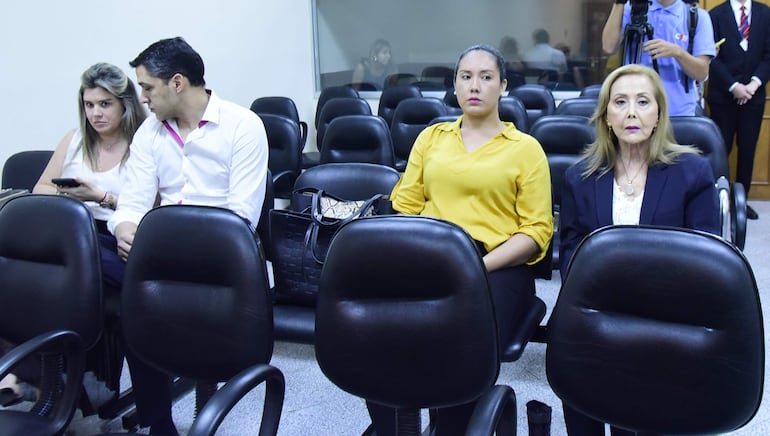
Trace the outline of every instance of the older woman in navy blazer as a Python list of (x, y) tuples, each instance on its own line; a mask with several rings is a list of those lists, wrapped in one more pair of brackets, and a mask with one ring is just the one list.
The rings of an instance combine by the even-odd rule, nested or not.
[[(638, 65), (627, 65), (614, 70), (603, 83), (593, 120), (597, 128), (596, 142), (588, 146), (581, 160), (566, 171), (560, 214), (560, 258), (566, 266), (580, 241), (593, 230), (612, 224), (643, 224), (673, 226), (719, 233), (718, 199), (709, 162), (694, 147), (675, 144), (668, 115), (668, 104), (660, 78), (654, 70)], [(575, 435), (605, 435), (604, 423), (596, 421), (564, 405), (564, 415), (568, 433)], [(624, 430), (612, 428), (612, 435), (623, 434)], [(568, 266), (561, 269), (562, 280), (568, 273)]]

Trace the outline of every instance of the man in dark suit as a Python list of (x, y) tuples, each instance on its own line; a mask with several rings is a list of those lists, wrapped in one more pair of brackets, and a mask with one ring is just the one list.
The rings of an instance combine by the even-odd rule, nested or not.
[[(725, 40), (720, 46), (717, 56), (711, 61), (708, 97), (711, 117), (720, 128), (729, 154), (734, 138), (738, 148), (736, 181), (742, 183), (748, 193), (751, 184), (754, 156), (761, 125), (765, 104), (765, 85), (770, 76), (770, 8), (764, 4), (750, 0), (727, 0), (710, 11), (714, 32), (715, 41)], [(759, 216), (752, 208), (747, 206), (747, 218), (756, 220)]]

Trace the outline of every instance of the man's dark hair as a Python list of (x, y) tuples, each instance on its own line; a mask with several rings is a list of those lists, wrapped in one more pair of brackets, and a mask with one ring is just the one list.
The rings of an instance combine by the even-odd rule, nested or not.
[(533, 35), (533, 39), (536, 44), (544, 44), (542, 43), (549, 44), (550, 42), (550, 37), (548, 33), (545, 29), (538, 29), (534, 31)]
[(204, 86), (204, 64), (200, 55), (181, 37), (177, 37), (156, 41), (139, 54), (129, 65), (133, 68), (140, 66), (145, 67), (150, 75), (168, 81), (177, 73), (186, 76), (192, 86)]

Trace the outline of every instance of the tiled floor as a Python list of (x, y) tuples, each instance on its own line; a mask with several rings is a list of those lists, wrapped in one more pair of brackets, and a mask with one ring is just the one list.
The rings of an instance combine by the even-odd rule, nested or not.
[[(338, 389), (324, 377), (315, 360), (312, 346), (284, 343), (276, 343), (272, 364), (282, 370), (286, 378), (286, 395), (279, 435), (358, 435), (368, 426), (368, 418), (363, 401)], [(552, 435), (566, 435), (559, 401), (549, 388), (544, 369), (545, 345), (533, 343), (527, 347), (520, 361), (502, 364), (498, 383), (511, 385), (515, 390), (518, 402), (518, 434), (527, 434), (526, 412), (525, 405), (528, 400), (536, 399), (553, 406)], [(752, 265), (763, 300), (770, 294), (770, 230), (770, 202), (750, 202), (760, 216), (759, 221), (750, 221), (745, 253)], [(252, 393), (233, 410), (218, 434), (223, 435), (241, 435), (256, 434), (261, 410), (260, 391)], [(768, 390), (766, 386), (762, 406), (754, 419), (748, 425), (732, 434), (739, 435), (770, 434), (770, 406), (767, 401)], [(178, 402), (174, 408), (174, 417), (180, 431), (184, 432), (193, 420), (194, 401), (191, 394)], [(86, 419), (78, 418), (72, 424), (70, 434), (84, 435), (98, 432), (108, 424), (90, 416)], [(552, 308), (557, 296), (560, 283), (556, 276), (553, 281), (541, 281), (537, 283), (538, 295)], [(770, 320), (767, 314), (769, 303), (765, 305), (765, 319)]]

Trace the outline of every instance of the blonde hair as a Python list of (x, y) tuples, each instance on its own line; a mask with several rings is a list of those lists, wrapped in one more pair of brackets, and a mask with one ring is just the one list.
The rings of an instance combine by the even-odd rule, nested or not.
[(618, 78), (628, 75), (640, 75), (648, 78), (653, 86), (653, 96), (658, 106), (658, 122), (649, 139), (648, 146), (648, 166), (652, 167), (657, 164), (673, 164), (681, 154), (700, 154), (699, 150), (691, 146), (677, 144), (674, 138), (673, 131), (669, 117), (669, 107), (663, 84), (658, 74), (651, 68), (636, 64), (628, 64), (620, 67), (611, 72), (604, 81), (599, 95), (596, 110), (591, 119), (596, 127), (596, 141), (588, 146), (583, 154), (582, 160), (586, 163), (582, 176), (587, 177), (594, 173), (604, 174), (611, 170), (615, 167), (618, 154), (618, 139), (609, 127), (606, 120), (611, 88)]

